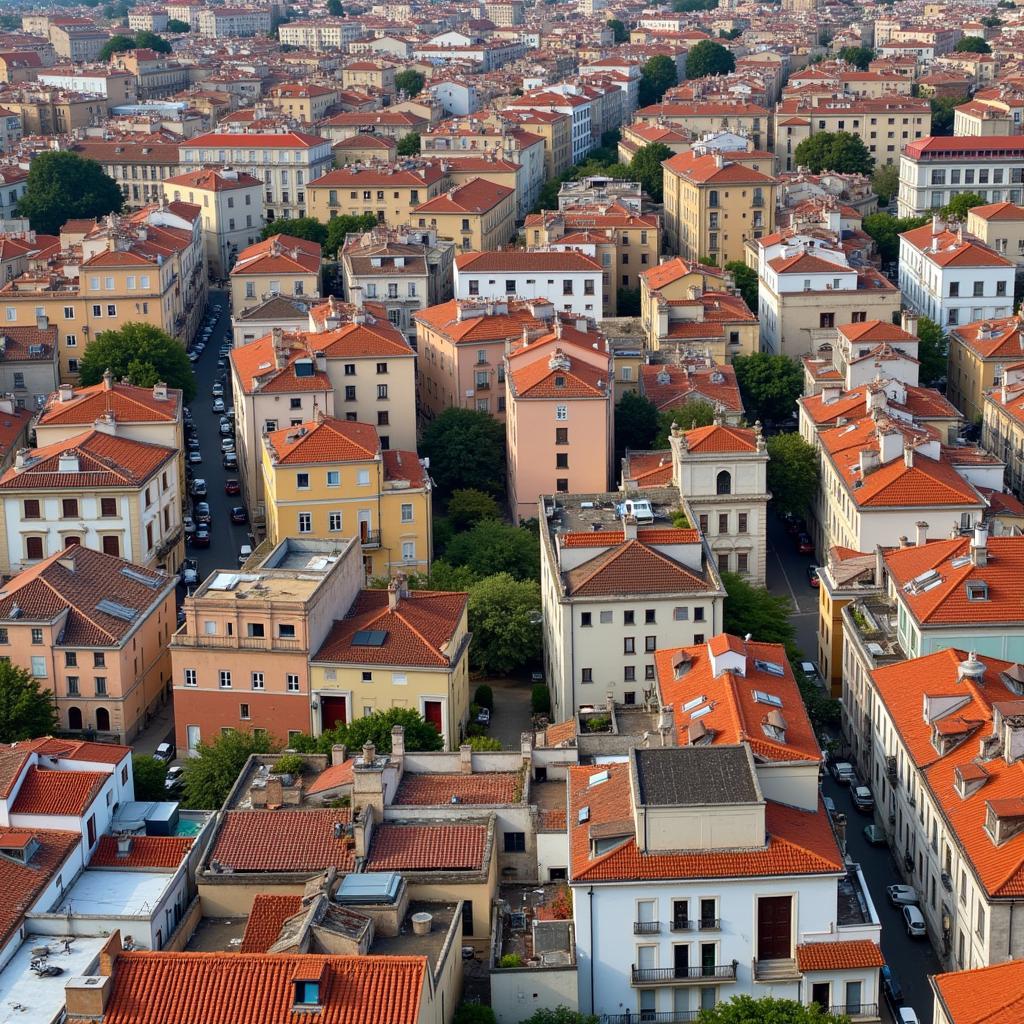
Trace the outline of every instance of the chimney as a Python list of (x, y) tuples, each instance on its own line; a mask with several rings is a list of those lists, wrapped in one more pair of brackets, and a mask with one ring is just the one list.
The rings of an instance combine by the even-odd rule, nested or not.
[(339, 766), (345, 763), (347, 759), (347, 748), (345, 744), (334, 744), (331, 748), (331, 766)]
[(362, 752), (363, 764), (368, 766), (373, 764), (376, 758), (376, 750), (375, 746), (372, 742), (368, 742), (363, 745)]
[(637, 520), (636, 516), (630, 513), (623, 517), (623, 522), (624, 540), (629, 541), (637, 539)]
[(387, 587), (388, 599), (388, 603), (389, 611), (395, 611), (399, 605), (401, 598), (401, 592), (399, 582), (393, 578)]
[(400, 769), (405, 750), (404, 739), (404, 727), (398, 725), (394, 725), (391, 732), (392, 748), (391, 756), (393, 761), (397, 761)]
[(131, 854), (133, 845), (133, 838), (130, 834), (117, 836), (117, 851), (116, 855), (118, 859), (126, 858)]
[(64, 403), (72, 401), (74, 397), (74, 388), (72, 384), (66, 383), (60, 383), (58, 391), (58, 396), (59, 402)]
[(916, 545), (920, 547), (925, 545), (927, 541), (928, 522), (924, 521), (919, 521), (915, 524), (916, 528)]
[(166, 382), (159, 381), (154, 384), (153, 391), (153, 396), (155, 400), (162, 401), (166, 401), (168, 397), (168, 392)]
[(534, 736), (533, 732), (529, 731), (525, 731), (521, 733), (520, 744), (521, 753), (523, 764), (529, 766), (532, 762), (533, 756)]
[(913, 468), (914, 462), (914, 447), (907, 443), (904, 446), (903, 454), (905, 466), (908, 468)]
[(322, 351), (316, 351), (314, 354), (314, 358), (317, 372), (321, 372), (326, 373), (327, 369), (327, 363), (326, 354)]
[(272, 775), (267, 779), (266, 788), (266, 806), (268, 810), (276, 809), (282, 806), (284, 799), (284, 789), (281, 777), (277, 775)]
[(907, 549), (910, 545), (909, 538), (905, 535), (901, 535), (898, 539), (899, 549)]
[(350, 300), (356, 311), (361, 312), (363, 309), (363, 291), (362, 286), (357, 284), (352, 286), (350, 289)]
[(917, 338), (918, 330), (918, 314), (910, 310), (904, 310), (901, 315), (901, 328), (905, 331)]
[(988, 553), (987, 543), (988, 537), (988, 531), (987, 527), (982, 525), (975, 527), (973, 543), (971, 545), (971, 557), (973, 565), (977, 567), (983, 567), (987, 565)]
[(112, 370), (107, 367), (103, 375), (104, 390), (108, 391), (112, 389), (113, 379)]
[(462, 744), (459, 748), (459, 769), (461, 774), (472, 774), (473, 770), (472, 759), (473, 749), (470, 744)]
[(115, 963), (123, 949), (119, 930), (114, 930), (101, 950), (99, 957), (99, 972), (101, 976), (108, 977), (114, 976)]
[(879, 453), (873, 449), (864, 449), (859, 452), (860, 458), (861, 476), (862, 480), (868, 476), (873, 471), (878, 468), (880, 461)]

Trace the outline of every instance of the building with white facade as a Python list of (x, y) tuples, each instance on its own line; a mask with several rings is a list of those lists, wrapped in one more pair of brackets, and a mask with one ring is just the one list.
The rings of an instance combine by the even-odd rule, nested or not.
[(1012, 261), (965, 234), (961, 225), (949, 226), (936, 214), (930, 224), (900, 234), (899, 287), (907, 304), (944, 328), (989, 319), (1010, 316), (1013, 312), (1015, 267)]
[(245, 37), (268, 34), (272, 29), (272, 16), (270, 7), (239, 7), (219, 6), (200, 9), (198, 17), (198, 28), (199, 34), (208, 38)]

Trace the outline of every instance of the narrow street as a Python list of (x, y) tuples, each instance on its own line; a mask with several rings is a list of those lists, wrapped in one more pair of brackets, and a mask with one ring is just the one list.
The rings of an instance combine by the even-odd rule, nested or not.
[(780, 520), (774, 513), (769, 512), (767, 530), (766, 582), (768, 591), (790, 598), (793, 610), (790, 616), (796, 629), (796, 641), (806, 660), (812, 661), (817, 664), (817, 632), (819, 591), (810, 585), (807, 575), (807, 567), (815, 562), (814, 555), (802, 555), (797, 551), (794, 538), (786, 533)]

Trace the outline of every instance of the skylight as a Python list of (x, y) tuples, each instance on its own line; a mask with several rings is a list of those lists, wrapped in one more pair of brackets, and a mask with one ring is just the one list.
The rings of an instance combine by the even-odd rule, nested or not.
[(712, 709), (712, 705), (708, 704), (692, 712), (690, 716), (690, 720), (693, 721), (702, 717), (709, 713)]
[(578, 815), (578, 823), (581, 824), (586, 823), (590, 818), (590, 810), (589, 805), (580, 808)]
[(682, 711), (688, 711), (698, 706), (706, 701), (706, 696), (702, 695), (701, 696), (694, 698), (687, 702), (682, 707)]
[(783, 707), (783, 702), (781, 698), (776, 695), (763, 691), (757, 690), (753, 690), (753, 696), (756, 702), (779, 708)]
[(588, 782), (588, 786), (592, 787), (604, 782), (610, 778), (610, 772), (606, 770), (590, 775)]
[(785, 674), (782, 665), (772, 662), (754, 659), (755, 668), (768, 674), (781, 677)]

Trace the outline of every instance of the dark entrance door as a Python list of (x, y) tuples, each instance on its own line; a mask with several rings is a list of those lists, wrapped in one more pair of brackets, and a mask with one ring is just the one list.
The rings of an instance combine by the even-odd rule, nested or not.
[(685, 978), (689, 976), (689, 945), (677, 945), (673, 947), (673, 954), (675, 977), (680, 978)]
[(758, 960), (790, 959), (792, 955), (791, 944), (791, 896), (782, 897), (763, 897), (758, 900)]
[(812, 986), (812, 992), (811, 1001), (816, 1004), (827, 1010), (830, 1006), (830, 983), (826, 982), (824, 983), (814, 983)]
[(327, 730), (334, 729), (338, 724), (347, 724), (347, 710), (345, 697), (321, 697), (322, 719), (322, 729)]

